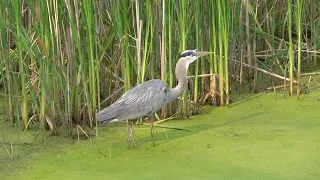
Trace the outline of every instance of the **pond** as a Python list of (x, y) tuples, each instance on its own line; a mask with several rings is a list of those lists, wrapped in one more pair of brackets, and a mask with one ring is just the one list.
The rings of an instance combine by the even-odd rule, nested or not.
[(67, 138), (63, 136), (54, 136), (44, 135), (42, 143), (39, 137), (34, 139), (36, 131), (21, 132), (18, 128), (11, 128), (10, 124), (2, 120), (0, 126), (0, 136), (4, 139), (6, 144), (13, 142), (13, 160), (4, 149), (4, 145), (0, 143), (0, 172), (2, 179), (316, 179), (320, 178), (320, 141), (319, 137), (320, 127), (320, 91), (314, 91), (310, 94), (301, 96), (298, 101), (296, 96), (284, 98), (282, 93), (265, 93), (249, 95), (227, 108), (213, 108), (208, 106), (204, 107), (209, 113), (183, 120), (171, 120), (160, 124), (166, 126), (182, 127), (191, 131), (186, 131), (160, 128), (156, 128), (155, 133), (156, 147), (151, 146), (149, 126), (141, 125), (134, 125), (135, 138), (138, 148), (125, 148), (125, 123), (116, 123), (105, 126), (99, 128), (99, 136), (92, 138), (92, 142), (87, 139), (83, 139), (78, 142), (76, 138)]

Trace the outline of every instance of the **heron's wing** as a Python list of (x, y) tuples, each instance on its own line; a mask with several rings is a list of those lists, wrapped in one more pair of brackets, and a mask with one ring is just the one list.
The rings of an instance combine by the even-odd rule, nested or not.
[(128, 91), (117, 100), (114, 104), (123, 104), (121, 105), (136, 104), (147, 103), (156, 100), (160, 100), (164, 99), (167, 91), (167, 86), (160, 80), (151, 80), (143, 83), (133, 88)]
[(167, 97), (167, 86), (160, 80), (151, 80), (143, 83), (133, 88), (128, 91), (118, 99), (115, 103), (104, 109), (97, 114), (97, 119), (100, 121), (106, 121), (108, 122), (113, 120), (117, 120), (134, 119), (146, 116), (151, 115), (162, 107)]

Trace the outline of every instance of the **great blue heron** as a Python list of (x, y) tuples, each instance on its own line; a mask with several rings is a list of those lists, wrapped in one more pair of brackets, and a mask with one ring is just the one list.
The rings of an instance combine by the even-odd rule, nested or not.
[[(175, 73), (178, 84), (175, 88), (168, 88), (162, 80), (156, 79), (150, 80), (140, 84), (137, 86), (131, 89), (124, 94), (114, 103), (99, 112), (96, 117), (99, 122), (104, 123), (108, 123), (123, 120), (140, 119), (138, 118), (148, 117), (151, 127), (151, 137), (153, 137), (153, 133), (155, 116), (155, 112), (162, 108), (162, 106), (174, 100), (180, 96), (187, 87), (188, 81), (187, 72), (189, 64), (193, 62), (200, 57), (210, 54), (210, 52), (202, 52), (195, 50), (187, 50), (181, 53), (180, 58), (176, 65)], [(132, 124), (131, 127), (128, 126), (129, 136), (135, 145), (133, 138), (132, 131)]]

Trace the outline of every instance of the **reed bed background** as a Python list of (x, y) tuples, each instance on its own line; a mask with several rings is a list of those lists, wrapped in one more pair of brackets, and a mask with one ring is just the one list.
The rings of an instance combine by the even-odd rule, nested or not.
[(301, 70), (312, 71), (317, 67), (319, 40), (319, 1), (311, 0), (280, 1), (258, 0), (202, 0), (183, 1), (169, 0), (150, 1), (134, 0), (74, 0), (12, 0), (0, 2), (0, 84), (4, 87), (7, 103), (8, 119), (13, 126), (20, 126), (25, 130), (32, 127), (40, 130), (51, 129), (52, 133), (62, 132), (71, 135), (73, 126), (77, 125), (95, 127), (95, 113), (112, 103), (128, 89), (147, 80), (155, 78), (162, 79), (170, 88), (176, 85), (174, 68), (181, 52), (187, 49), (195, 49), (215, 52), (209, 57), (196, 61), (189, 69), (189, 75), (196, 75), (189, 80), (190, 87), (178, 100), (161, 109), (161, 118), (173, 116), (183, 118), (199, 112), (199, 104), (207, 103), (216, 106), (227, 106), (231, 101), (230, 92), (259, 92), (259, 87), (273, 83), (284, 84), (286, 89), (286, 80), (279, 80), (273, 75), (278, 75), (290, 78), (288, 88), (291, 95), (301, 93)]

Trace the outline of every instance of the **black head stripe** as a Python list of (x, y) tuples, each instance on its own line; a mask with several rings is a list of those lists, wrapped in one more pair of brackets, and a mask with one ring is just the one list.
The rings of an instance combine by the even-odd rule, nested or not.
[(183, 57), (192, 56), (195, 52), (196, 54), (196, 50), (188, 50), (186, 51), (185, 51), (181, 53), (180, 58)]

